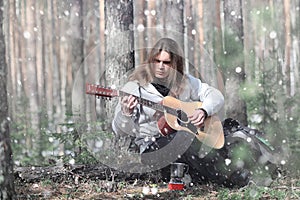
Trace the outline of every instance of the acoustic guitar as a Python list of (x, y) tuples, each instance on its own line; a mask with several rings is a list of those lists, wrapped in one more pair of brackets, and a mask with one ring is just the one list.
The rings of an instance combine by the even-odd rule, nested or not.
[[(217, 115), (213, 115), (206, 118), (205, 122), (203, 127), (196, 127), (189, 121), (188, 116), (193, 114), (194, 110), (202, 106), (202, 102), (184, 102), (177, 99), (173, 97), (169, 96), (164, 97), (161, 102), (157, 103), (137, 96), (135, 96), (139, 104), (141, 104), (157, 111), (158, 116), (157, 124), (161, 134), (165, 136), (172, 133), (176, 131), (185, 131), (194, 135), (198, 140), (211, 147), (218, 149), (222, 148), (224, 144), (224, 137), (223, 128), (222, 124)], [(86, 83), (86, 94), (110, 98), (115, 97), (119, 97), (133, 95), (123, 91), (101, 87), (102, 86)]]

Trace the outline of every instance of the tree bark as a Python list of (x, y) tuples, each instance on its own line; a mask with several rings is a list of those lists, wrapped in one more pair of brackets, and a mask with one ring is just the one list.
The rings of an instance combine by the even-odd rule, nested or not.
[[(6, 200), (7, 199), (13, 199), (15, 194), (14, 187), (13, 165), (12, 156), (12, 152), (10, 144), (10, 135), (9, 122), (8, 111), (7, 88), (7, 66), (5, 54), (5, 42), (3, 30), (3, 11), (4, 10), (0, 9), (0, 28), (1, 26), (0, 33), (0, 103), (0, 126), (1, 124), (0, 133), (0, 199)], [(3, 1), (0, 1), (0, 7), (3, 8)]]
[[(121, 0), (105, 0), (105, 15), (106, 23), (105, 22), (106, 37), (105, 63), (106, 69), (106, 83), (108, 87), (122, 87), (122, 86), (126, 80), (124, 76), (130, 69), (134, 68), (134, 49), (133, 26), (133, 1), (131, 0), (119, 1)], [(108, 103), (106, 109), (107, 115), (107, 119), (112, 119), (114, 112), (113, 112), (118, 99), (114, 99)]]
[(249, 33), (248, 34), (244, 34), (243, 42), (244, 46), (244, 56), (245, 62), (244, 60), (245, 66), (244, 65), (245, 71), (245, 76), (246, 74), (245, 80), (247, 80), (249, 82), (253, 81), (255, 72), (254, 74), (252, 67), (254, 65), (253, 58), (253, 53), (250, 52), (253, 50), (253, 38), (255, 34), (254, 33), (253, 26), (251, 20), (251, 14), (250, 16), (251, 10), (251, 1), (242, 1), (243, 15), (243, 28), (245, 33)]
[[(290, 76), (291, 70), (291, 52), (291, 25), (290, 6), (290, 1), (288, 0), (284, 0), (284, 12), (285, 36), (285, 60), (284, 67), (285, 79), (286, 93), (287, 97), (291, 97), (291, 74)], [(290, 110), (288, 110), (289, 115), (290, 114)]]
[(193, 0), (188, 0), (184, 2), (184, 17), (183, 21), (184, 25), (184, 48), (185, 60), (185, 64), (186, 72), (191, 74), (197, 77), (198, 75), (199, 74), (195, 74), (194, 68), (195, 64), (194, 57), (195, 39), (195, 24), (196, 24), (195, 20), (193, 20), (195, 16), (195, 12), (193, 12)]
[[(45, 55), (44, 53), (45, 59), (45, 86), (44, 84), (45, 92), (45, 98), (46, 104), (45, 102), (48, 122), (53, 121), (53, 117), (54, 113), (53, 108), (54, 101), (53, 100), (53, 73), (54, 55), (55, 51), (54, 50), (54, 43), (55, 37), (53, 37), (54, 31), (54, 24), (53, 20), (55, 20), (50, 17), (56, 14), (54, 13), (53, 12), (53, 5), (52, 0), (48, 0), (43, 3), (47, 4), (45, 6), (45, 21), (50, 22), (44, 24), (45, 30), (46, 31), (51, 34), (45, 34), (45, 44), (47, 44), (47, 48), (45, 48)], [(54, 128), (50, 124), (50, 129)]]
[[(204, 19), (203, 8), (203, 0), (198, 0), (198, 13), (199, 15), (198, 24), (199, 42), (200, 46), (199, 53), (198, 57), (200, 62), (199, 61), (199, 66), (195, 66), (199, 69), (200, 73), (202, 76), (205, 75), (205, 68), (206, 68), (204, 64), (204, 22), (203, 17)], [(202, 81), (204, 81), (203, 79)]]
[(136, 1), (135, 7), (134, 12), (135, 10), (134, 16), (138, 16), (134, 18), (134, 24), (136, 24), (136, 28), (135, 35), (137, 39), (136, 41), (135, 39), (135, 63), (138, 65), (145, 62), (146, 58), (147, 49), (146, 46), (147, 45), (145, 40), (146, 32), (146, 22), (144, 10), (146, 9), (145, 5), (145, 1)]
[[(158, 23), (159, 23), (156, 16), (158, 14), (156, 10), (157, 6), (159, 9), (163, 3), (163, 1), (157, 1), (154, 0), (146, 2), (146, 6), (145, 10), (143, 9), (145, 15), (146, 27), (149, 28), (145, 33), (146, 37), (146, 43), (147, 47), (151, 47), (158, 39), (158, 36), (156, 28)], [(147, 59), (147, 55), (145, 55), (146, 57)]]
[[(72, 6), (70, 12), (70, 26), (71, 35), (70, 33), (71, 39), (70, 37), (71, 47), (71, 53), (70, 60), (72, 67), (73, 76), (75, 81), (75, 77), (81, 79), (81, 83), (85, 83), (85, 66), (83, 60), (84, 62), (84, 43), (83, 34), (84, 36), (83, 29), (84, 31), (83, 22), (83, 1), (81, 0), (71, 0)], [(83, 100), (80, 104), (81, 106), (82, 104), (80, 112), (82, 115), (82, 120), (85, 120), (86, 108), (86, 102)], [(79, 88), (73, 88), (77, 90), (78, 90), (82, 99), (85, 95), (85, 89), (84, 84)], [(74, 74), (77, 73), (77, 76)]]
[[(161, 37), (169, 37), (175, 40), (183, 50), (184, 46), (184, 40), (183, 35), (184, 31), (183, 22), (183, 9), (184, 11), (183, 4), (183, 0), (169, 0), (167, 1), (162, 1), (160, 11), (161, 12), (157, 13), (159, 19), (161, 20), (159, 22), (158, 20), (159, 25), (163, 28), (162, 32), (157, 36)], [(153, 43), (152, 46), (154, 45)]]
[(9, 100), (9, 115), (12, 120), (13, 114), (14, 113), (16, 113), (17, 87), (17, 79), (15, 78), (17, 74), (16, 67), (16, 60), (15, 49), (16, 43), (15, 45), (16, 37), (16, 31), (14, 22), (16, 19), (15, 10), (16, 10), (15, 6), (15, 2), (16, 1), (12, 0), (7, 3), (6, 9), (8, 14), (7, 15), (7, 26), (6, 31), (7, 29), (6, 35), (7, 35), (6, 39), (7, 59), (8, 66), (10, 66), (8, 69), (8, 77), (7, 88), (10, 93), (8, 96)]
[[(213, 46), (214, 52), (214, 61), (215, 61), (217, 66), (216, 67), (217, 71), (216, 78), (216, 84), (217, 88), (221, 91), (223, 95), (225, 95), (224, 76), (224, 74), (222, 74), (220, 64), (219, 57), (223, 54), (222, 49), (222, 33), (221, 14), (221, 0), (216, 0), (215, 3), (215, 16), (212, 18), (216, 19), (214, 21), (214, 26), (213, 26), (215, 30), (214, 33), (214, 42)], [(223, 115), (224, 115), (224, 113), (220, 113)], [(224, 112), (224, 110), (221, 111)]]
[(241, 1), (225, 0), (224, 3), (224, 16), (225, 30), (224, 47), (225, 57), (227, 58), (226, 75), (226, 81), (225, 85), (226, 91), (226, 101), (225, 108), (226, 116), (239, 120), (243, 125), (248, 125), (247, 116), (246, 103), (241, 97), (239, 93), (240, 86), (244, 83), (245, 77), (244, 66), (243, 43), (243, 34), (242, 9)]

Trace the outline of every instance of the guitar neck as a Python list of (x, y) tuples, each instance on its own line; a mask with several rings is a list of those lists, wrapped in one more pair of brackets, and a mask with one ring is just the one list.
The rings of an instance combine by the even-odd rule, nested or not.
[[(104, 97), (109, 98), (116, 97), (120, 97), (132, 95), (132, 94), (119, 90), (118, 90), (107, 88), (102, 87), (98, 85), (90, 84), (87, 83), (86, 86), (86, 93), (92, 95)], [(167, 106), (162, 105), (162, 104), (151, 101), (135, 95), (133, 95), (137, 100), (139, 104), (143, 105), (150, 108), (160, 112), (165, 112), (176, 115), (177, 111), (174, 109)]]
[(138, 103), (145, 106), (160, 112), (164, 112), (164, 110), (169, 109), (161, 104), (145, 99), (135, 95), (133, 95), (129, 93), (121, 91), (118, 91), (119, 96), (127, 96), (131, 95), (135, 97), (137, 99)]

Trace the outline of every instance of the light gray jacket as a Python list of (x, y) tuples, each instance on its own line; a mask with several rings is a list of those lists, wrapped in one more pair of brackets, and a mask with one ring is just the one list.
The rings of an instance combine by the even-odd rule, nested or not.
[[(134, 112), (132, 116), (127, 116), (123, 115), (121, 111), (121, 106), (119, 102), (115, 110), (115, 115), (112, 124), (113, 132), (120, 137), (130, 135), (136, 138), (144, 139), (142, 140), (146, 141), (150, 141), (160, 136), (160, 133), (157, 126), (156, 119), (154, 115), (156, 111), (145, 106), (143, 106), (143, 113), (140, 109), (140, 105), (138, 105)], [(202, 108), (206, 110), (208, 116), (215, 114), (221, 109), (224, 103), (224, 98), (221, 92), (196, 78), (190, 75), (187, 75), (187, 83), (183, 91), (179, 96), (179, 100), (187, 102), (192, 101), (202, 101)], [(135, 96), (155, 102), (160, 102), (163, 97), (156, 89), (151, 83), (143, 87), (140, 87), (137, 82), (127, 82), (122, 89), (122, 91), (135, 95)]]

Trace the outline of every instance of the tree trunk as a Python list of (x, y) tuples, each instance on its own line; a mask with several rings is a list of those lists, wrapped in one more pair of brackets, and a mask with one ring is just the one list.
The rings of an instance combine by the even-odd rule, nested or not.
[[(214, 61), (215, 61), (217, 66), (216, 67), (217, 71), (216, 78), (216, 87), (221, 91), (223, 95), (225, 95), (224, 76), (225, 75), (221, 73), (220, 61), (218, 60), (221, 55), (223, 54), (222, 49), (222, 34), (221, 15), (221, 0), (216, 0), (215, 3), (215, 14), (213, 18), (215, 19), (213, 28), (215, 29), (214, 34), (214, 40), (213, 45), (214, 53)], [(225, 117), (223, 111), (224, 113), (224, 108), (219, 115)]]
[[(105, 63), (105, 24), (104, 1), (99, 1), (99, 18), (97, 19), (97, 23), (98, 25), (96, 26), (97, 30), (97, 34), (99, 42), (99, 44), (97, 48), (99, 60), (99, 66), (97, 70), (96, 74), (100, 74), (96, 77), (96, 83), (98, 83), (101, 85), (105, 85), (105, 72), (106, 68)], [(102, 113), (102, 109), (105, 105), (105, 101), (97, 101), (95, 102), (96, 108), (95, 107), (96, 115), (96, 119), (103, 121), (103, 118), (104, 120), (106, 115), (103, 111)]]
[[(122, 86), (126, 80), (125, 73), (134, 67), (134, 47), (133, 28), (133, 4), (132, 0), (121, 1), (119, 0), (105, 0), (105, 16), (106, 22), (105, 27), (107, 33), (106, 36), (105, 64), (106, 68), (106, 83), (108, 87), (122, 87)], [(114, 99), (108, 103), (106, 109), (107, 115), (107, 119), (112, 119), (114, 109), (118, 99)]]
[(7, 58), (8, 66), (10, 66), (8, 69), (8, 78), (7, 87), (10, 94), (8, 95), (9, 101), (9, 115), (12, 120), (13, 120), (13, 113), (16, 113), (17, 90), (17, 80), (15, 77), (17, 76), (16, 59), (15, 50), (16, 42), (15, 44), (16, 38), (16, 31), (14, 21), (15, 23), (16, 18), (15, 11), (16, 9), (15, 4), (15, 0), (13, 0), (8, 2), (6, 7), (7, 11), (7, 29), (6, 36), (7, 34), (6, 40)]
[(195, 12), (193, 12), (193, 0), (188, 0), (184, 2), (184, 17), (183, 21), (184, 25), (184, 35), (185, 33), (184, 42), (185, 64), (186, 72), (191, 74), (197, 76), (194, 72), (194, 65), (195, 67), (194, 56), (195, 40), (195, 28), (194, 28), (196, 23), (195, 20), (193, 20), (195, 16)]
[[(85, 66), (83, 60), (84, 62), (84, 50), (83, 29), (84, 31), (83, 22), (83, 1), (81, 0), (71, 0), (72, 6), (71, 5), (70, 18), (70, 27), (71, 33), (70, 44), (71, 42), (70, 49), (71, 53), (70, 62), (72, 66), (73, 78), (74, 76), (74, 82), (78, 81), (84, 84), (79, 84), (74, 88), (72, 89), (76, 90), (79, 95), (79, 97), (80, 98), (76, 99), (82, 101), (78, 104), (81, 105), (80, 112), (81, 116), (81, 120), (85, 121), (86, 109), (86, 102), (84, 101), (85, 91), (84, 82), (85, 84)], [(77, 75), (77, 77), (75, 74), (76, 71)], [(77, 79), (76, 81), (75, 78)]]
[[(169, 37), (175, 40), (183, 50), (184, 46), (183, 39), (184, 41), (183, 35), (184, 31), (183, 22), (183, 9), (184, 11), (183, 4), (183, 0), (170, 0), (166, 1), (162, 1), (162, 5), (159, 13), (158, 14), (157, 12), (158, 18), (162, 19), (157, 23), (160, 23), (161, 27), (163, 27), (162, 33), (159, 34), (162, 34), (158, 36), (163, 37)], [(154, 45), (153, 43), (152, 46)]]
[[(45, 44), (47, 44), (47, 48), (45, 48), (45, 66), (46, 64), (45, 73), (45, 86), (44, 84), (45, 92), (45, 97), (46, 105), (45, 103), (46, 109), (48, 122), (54, 121), (53, 120), (53, 112), (54, 114), (53, 107), (53, 73), (54, 55), (55, 51), (54, 50), (54, 43), (55, 37), (53, 37), (54, 22), (51, 16), (55, 15), (55, 13), (53, 13), (53, 5), (52, 0), (48, 0), (46, 1), (45, 2), (45, 21), (50, 22), (44, 24), (45, 30), (46, 31), (51, 34), (45, 34)], [(52, 127), (49, 122), (49, 126), (50, 130), (53, 130), (53, 125)]]
[[(87, 106), (85, 90), (86, 75), (87, 71), (85, 62), (84, 47), (84, 4), (82, 0), (70, 0), (69, 3), (71, 3), (70, 12), (70, 20), (65, 24), (70, 23), (70, 28), (69, 28), (71, 32), (70, 37), (70, 45), (65, 44), (65, 48), (70, 48), (71, 55), (69, 57), (69, 61), (66, 65), (71, 65), (72, 77), (74, 76), (74, 81), (72, 95), (72, 105), (78, 105), (76, 113), (72, 112), (72, 119), (76, 119), (76, 127), (77, 131), (72, 131), (72, 138), (74, 142), (80, 137), (80, 135), (85, 133), (86, 129), (86, 123), (85, 125), (87, 114)], [(81, 143), (75, 147), (74, 152), (77, 157), (81, 152)], [(70, 116), (66, 116), (65, 121), (69, 121)], [(64, 78), (67, 78), (68, 74), (64, 74), (67, 76)], [(66, 91), (67, 87), (63, 89)]]
[(226, 81), (225, 85), (226, 91), (226, 102), (225, 106), (226, 116), (236, 119), (245, 125), (248, 125), (247, 118), (247, 114), (246, 105), (243, 99), (241, 99), (239, 92), (240, 86), (244, 83), (245, 77), (244, 66), (243, 43), (243, 37), (242, 6), (240, 1), (229, 0), (225, 0), (224, 5), (225, 37), (224, 48), (225, 56), (227, 60), (226, 66)]
[[(154, 0), (146, 2), (146, 6), (145, 10), (143, 9), (146, 16), (146, 27), (149, 28), (145, 33), (146, 37), (146, 43), (147, 47), (151, 47), (158, 39), (157, 37), (158, 37), (156, 28), (158, 23), (156, 15), (157, 15), (156, 7), (160, 8), (162, 3), (161, 1), (155, 1)], [(146, 57), (147, 59), (147, 56)]]
[(146, 58), (146, 53), (147, 53), (145, 37), (146, 35), (146, 30), (148, 29), (145, 29), (146, 23), (144, 12), (145, 8), (145, 1), (136, 1), (135, 7), (134, 12), (135, 10), (134, 16), (138, 16), (134, 18), (134, 24), (136, 24), (136, 28), (135, 35), (137, 39), (136, 41), (135, 39), (135, 61), (136, 65), (138, 65), (145, 62)]
[(255, 34), (254, 33), (253, 25), (251, 21), (251, 1), (242, 1), (243, 15), (243, 28), (245, 33), (249, 33), (248, 34), (244, 34), (243, 42), (244, 46), (244, 56), (245, 62), (244, 60), (245, 66), (244, 65), (245, 71), (245, 75), (246, 75), (245, 79), (249, 82), (253, 81), (255, 76), (253, 75), (255, 74), (253, 69), (252, 69), (254, 65), (253, 58), (253, 53), (250, 52), (253, 50), (253, 38)]
[(26, 3), (29, 6), (26, 6), (26, 22), (24, 27), (25, 35), (25, 43), (26, 53), (25, 55), (26, 61), (24, 62), (23, 69), (26, 68), (26, 72), (24, 82), (26, 98), (29, 100), (30, 129), (28, 133), (33, 138), (37, 138), (36, 142), (31, 142), (32, 149), (29, 149), (30, 152), (33, 149), (38, 149), (40, 133), (40, 119), (39, 115), (40, 109), (39, 111), (40, 105), (39, 99), (38, 80), (38, 70), (37, 59), (37, 43), (38, 39), (36, 31), (33, 30), (37, 27), (36, 19), (35, 15), (36, 9), (35, 1), (31, 0), (27, 0)]
[[(0, 31), (0, 103), (0, 122), (1, 126), (0, 131), (0, 199), (6, 200), (7, 199), (13, 199), (15, 194), (14, 187), (13, 165), (12, 156), (12, 152), (10, 144), (10, 135), (9, 124), (8, 109), (7, 90), (6, 86), (7, 80), (7, 67), (5, 53), (5, 41), (4, 37), (3, 28), (1, 28)], [(3, 11), (4, 10), (0, 9), (0, 27), (3, 27)], [(0, 1), (0, 7), (3, 8), (3, 1)]]
[[(198, 53), (199, 53), (198, 57), (200, 62), (199, 61), (199, 66), (195, 66), (197, 67), (199, 71), (202, 76), (205, 75), (205, 70), (206, 66), (204, 64), (204, 22), (203, 17), (204, 19), (203, 8), (203, 0), (198, 0), (198, 12), (199, 16), (198, 23), (198, 28), (199, 40), (200, 48)], [(204, 81), (203, 79), (202, 81)]]
[[(291, 54), (291, 25), (290, 6), (290, 1), (288, 0), (284, 0), (284, 15), (285, 21), (284, 19), (285, 29), (285, 59), (284, 68), (285, 80), (286, 94), (288, 98), (291, 97), (291, 74), (290, 76), (291, 69), (290, 64), (291, 66), (291, 58), (290, 60)], [(288, 114), (290, 114), (290, 110), (288, 110)]]
[[(45, 69), (44, 46), (45, 48), (44, 41), (43, 27), (44, 25), (44, 17), (43, 13), (44, 9), (44, 2), (42, 2), (36, 1), (34, 6), (35, 8), (35, 16), (34, 16), (36, 23), (35, 22), (35, 27), (40, 27), (40, 28), (36, 30), (36, 65), (36, 76), (37, 91), (38, 97), (37, 95), (38, 107), (38, 113), (37, 113), (39, 120), (38, 129), (41, 130), (45, 130), (42, 128), (47, 128), (46, 124), (47, 120), (45, 116), (45, 94), (45, 90), (43, 86), (45, 85)], [(40, 161), (44, 160), (43, 159), (42, 152), (45, 145), (45, 140), (43, 140), (43, 136), (42, 131), (38, 131), (36, 136), (37, 144), (38, 145), (37, 152), (39, 160)]]

